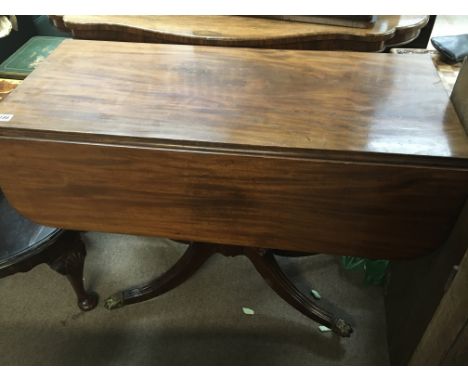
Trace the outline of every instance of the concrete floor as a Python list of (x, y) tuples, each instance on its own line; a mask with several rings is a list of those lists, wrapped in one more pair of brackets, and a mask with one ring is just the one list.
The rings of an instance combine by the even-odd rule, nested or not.
[[(93, 312), (83, 313), (77, 309), (71, 288), (64, 278), (42, 265), (25, 274), (17, 274), (0, 280), (0, 365), (385, 365), (389, 363), (387, 349), (382, 288), (363, 286), (362, 275), (341, 270), (338, 257), (322, 255), (296, 259), (279, 259), (287, 274), (305, 291), (313, 287), (322, 293), (322, 306), (330, 307), (354, 324), (355, 330), (351, 338), (339, 338), (331, 333), (320, 333), (317, 325), (283, 302), (264, 282), (245, 257), (229, 258), (216, 255), (191, 279), (179, 288), (153, 300), (109, 312), (101, 305), (104, 298), (116, 291), (152, 278), (171, 266), (183, 252), (185, 246), (162, 239), (110, 234), (88, 233), (84, 235), (88, 250), (86, 266), (86, 284), (101, 295), (100, 305)], [(242, 307), (252, 308), (257, 313), (251, 316), (243, 314)]]

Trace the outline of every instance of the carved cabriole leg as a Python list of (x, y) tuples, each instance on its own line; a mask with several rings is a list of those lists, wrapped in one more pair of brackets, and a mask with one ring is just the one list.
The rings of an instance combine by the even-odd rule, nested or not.
[(293, 284), (282, 271), (275, 259), (272, 251), (259, 248), (245, 248), (245, 254), (249, 259), (270, 287), (282, 298), (292, 306), (303, 314), (317, 322), (322, 324), (330, 328), (339, 335), (345, 337), (349, 337), (353, 330), (350, 325), (346, 323), (343, 319), (338, 319), (328, 312), (319, 307), (309, 298), (296, 288)]
[(53, 270), (67, 277), (77, 295), (79, 308), (83, 311), (89, 311), (96, 307), (98, 300), (97, 294), (90, 292), (86, 292), (83, 282), (83, 275), (84, 261), (86, 254), (86, 250), (78, 232), (70, 231), (66, 231), (62, 236), (48, 251), (58, 252), (58, 256), (50, 256), (55, 259), (47, 263)]
[(209, 256), (213, 254), (213, 245), (202, 243), (191, 243), (181, 258), (167, 271), (159, 277), (144, 285), (121, 291), (107, 298), (104, 305), (108, 309), (113, 309), (143, 301), (153, 298), (169, 291), (180, 285), (193, 275), (204, 263)]

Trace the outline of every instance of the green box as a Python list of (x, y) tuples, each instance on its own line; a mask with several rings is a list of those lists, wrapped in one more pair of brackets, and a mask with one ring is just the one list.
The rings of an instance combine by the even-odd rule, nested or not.
[(35, 36), (30, 39), (0, 65), (0, 77), (18, 79), (23, 79), (35, 69), (38, 64), (42, 61), (65, 39), (64, 37), (46, 36)]

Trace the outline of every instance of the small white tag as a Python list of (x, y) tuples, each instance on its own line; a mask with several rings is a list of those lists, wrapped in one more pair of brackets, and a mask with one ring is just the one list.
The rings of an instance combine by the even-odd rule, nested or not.
[(0, 114), (0, 122), (6, 122), (10, 121), (13, 117), (15, 115), (11, 114)]

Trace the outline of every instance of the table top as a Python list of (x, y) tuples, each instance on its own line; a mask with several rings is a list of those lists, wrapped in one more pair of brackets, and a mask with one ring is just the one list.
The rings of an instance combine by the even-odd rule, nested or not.
[(0, 114), (14, 115), (10, 121), (0, 121), (0, 135), (123, 144), (192, 146), (222, 150), (261, 150), (280, 155), (287, 153), (350, 158), (357, 157), (411, 160), (415, 158), (426, 163), (436, 163), (443, 158), (447, 161), (468, 164), (468, 139), (429, 57), (355, 52), (327, 52), (248, 49), (94, 41), (66, 40), (0, 105)]
[[(297, 49), (321, 49), (325, 48), (316, 42), (320, 40), (335, 40), (334, 44), (325, 45), (326, 49), (333, 50), (345, 47), (351, 50), (375, 51), (410, 41), (416, 37), (421, 29), (427, 24), (429, 17), (422, 15), (384, 15), (378, 16), (376, 23), (370, 28), (353, 28), (340, 26), (298, 22), (243, 16), (156, 16), (152, 15), (140, 16), (96, 15), (67, 15), (62, 17), (53, 15), (52, 19), (56, 24), (73, 31), (74, 36), (86, 39), (151, 42), (163, 41), (169, 43), (200, 45), (275, 47), (285, 48), (288, 44)], [(366, 44), (353, 44), (352, 41), (368, 43)], [(342, 41), (344, 45), (336, 44), (336, 41)]]
[(444, 243), (468, 195), (468, 139), (429, 57), (386, 54), (243, 49), (68, 40), (63, 42), (37, 69), (0, 104), (0, 185), (14, 207), (35, 222), (67, 229), (116, 232), (167, 237), (183, 240), (376, 258), (399, 258), (425, 255)]

